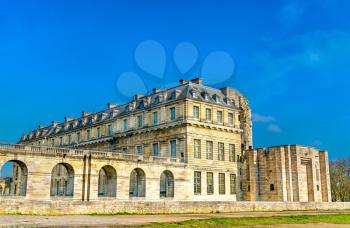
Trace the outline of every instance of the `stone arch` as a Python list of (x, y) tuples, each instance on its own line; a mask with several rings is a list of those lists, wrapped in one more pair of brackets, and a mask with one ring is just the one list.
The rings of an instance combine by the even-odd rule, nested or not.
[(17, 160), (11, 160), (4, 163), (4, 164), (1, 169), (0, 181), (4, 182), (3, 183), (2, 191), (2, 195), (7, 196), (25, 196), (26, 194), (27, 188), (27, 184), (28, 170), (26, 165), (24, 162)]
[(138, 168), (136, 168), (131, 172), (130, 176), (129, 195), (131, 197), (145, 197), (146, 193), (146, 178), (145, 173), (142, 169)]
[(116, 197), (117, 176), (116, 170), (111, 166), (110, 165), (106, 165), (101, 168), (99, 172), (98, 187), (98, 196), (101, 197)]
[(53, 196), (73, 196), (74, 192), (74, 170), (72, 166), (70, 164), (66, 163), (59, 163), (55, 165), (56, 166), (52, 169), (51, 178), (51, 182), (50, 195)]
[(163, 198), (169, 198), (174, 197), (174, 177), (171, 171), (166, 170), (164, 171), (163, 171), (160, 177), (160, 197)]

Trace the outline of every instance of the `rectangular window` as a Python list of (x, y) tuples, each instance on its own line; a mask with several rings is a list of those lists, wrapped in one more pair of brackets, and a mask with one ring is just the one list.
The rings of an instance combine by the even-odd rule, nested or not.
[(211, 141), (207, 141), (206, 144), (206, 159), (211, 160), (213, 160), (213, 142)]
[(199, 172), (195, 171), (194, 174), (194, 194), (201, 194), (201, 172)]
[(124, 154), (128, 154), (128, 149), (129, 148), (125, 147), (121, 149), (123, 150), (122, 151)]
[(97, 138), (100, 138), (101, 136), (101, 130), (98, 126), (97, 131)]
[(233, 122), (234, 116), (233, 118), (233, 113), (228, 113), (228, 124), (231, 126), (233, 126)]
[(217, 121), (218, 123), (222, 123), (223, 121), (222, 111), (217, 111)]
[(230, 193), (232, 194), (236, 194), (236, 175), (234, 174), (230, 174)]
[(91, 138), (91, 131), (89, 130), (87, 130), (87, 140), (90, 140)]
[(235, 155), (236, 157), (235, 152), (235, 145), (234, 144), (230, 144), (229, 147), (229, 160), (230, 162), (234, 162), (235, 160)]
[(128, 120), (126, 119), (124, 120), (123, 121), (124, 131), (127, 131), (128, 129)]
[(201, 141), (197, 139), (195, 139), (194, 142), (194, 158), (196, 158), (200, 159), (201, 157)]
[(154, 157), (158, 157), (159, 153), (159, 144), (158, 143), (154, 143), (153, 146), (153, 155)]
[(177, 108), (173, 107), (171, 108), (170, 109), (170, 120), (175, 120), (176, 118), (176, 109)]
[(212, 110), (208, 108), (206, 108), (206, 121), (211, 121), (212, 119), (212, 113), (211, 112)]
[(193, 118), (195, 119), (199, 119), (199, 107), (197, 106), (193, 106)]
[(143, 126), (143, 120), (142, 115), (138, 115), (138, 128), (142, 128)]
[(224, 155), (224, 143), (218, 143), (218, 160), (223, 161), (225, 160)]
[(219, 173), (219, 194), (225, 194), (225, 174), (223, 173)]
[(80, 143), (81, 139), (81, 136), (79, 131), (76, 136), (77, 138), (77, 143)]
[(212, 172), (208, 172), (207, 175), (207, 193), (209, 194), (213, 194), (214, 192), (214, 187), (213, 174)]
[(139, 155), (143, 155), (143, 149), (141, 145), (137, 145), (139, 146), (136, 146), (136, 153)]
[(153, 124), (156, 125), (158, 124), (158, 112), (153, 112)]
[(171, 156), (172, 158), (176, 158), (176, 140), (171, 140), (170, 142), (170, 146)]
[(71, 135), (68, 135), (68, 143), (70, 146), (71, 142)]
[(51, 139), (51, 143), (53, 147), (55, 145), (54, 140), (55, 139)]
[(108, 126), (108, 136), (112, 136), (112, 126), (110, 123)]
[(60, 137), (60, 144), (62, 147), (63, 143), (63, 137)]

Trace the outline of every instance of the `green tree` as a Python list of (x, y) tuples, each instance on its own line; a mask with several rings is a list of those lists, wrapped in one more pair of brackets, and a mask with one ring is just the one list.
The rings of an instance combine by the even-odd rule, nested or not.
[(348, 159), (339, 159), (335, 161), (331, 161), (330, 164), (330, 177), (331, 185), (332, 201), (350, 201), (350, 158)]

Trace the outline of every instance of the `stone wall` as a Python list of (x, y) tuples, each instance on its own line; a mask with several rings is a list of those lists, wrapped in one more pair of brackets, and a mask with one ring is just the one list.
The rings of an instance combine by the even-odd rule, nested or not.
[(134, 200), (116, 200), (94, 201), (86, 202), (67, 200), (60, 200), (56, 201), (52, 200), (30, 200), (19, 198), (0, 198), (0, 214), (43, 214), (47, 215), (64, 214), (108, 214), (129, 213), (148, 214), (171, 213), (201, 213), (224, 212), (262, 211), (311, 210), (350, 210), (350, 202), (336, 202), (332, 203), (324, 202), (246, 202), (208, 201), (184, 201), (168, 200), (156, 201)]
[(328, 156), (328, 152), (315, 149), (311, 147), (295, 145), (277, 146), (265, 149), (261, 148), (256, 150), (247, 150), (244, 158), (243, 171), (243, 189), (244, 199), (252, 201), (258, 200), (265, 201), (280, 201), (323, 202), (329, 202), (331, 198), (330, 195), (330, 190)]

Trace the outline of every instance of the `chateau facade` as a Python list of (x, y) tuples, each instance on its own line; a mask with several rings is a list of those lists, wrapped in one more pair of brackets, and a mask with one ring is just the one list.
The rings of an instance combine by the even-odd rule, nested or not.
[(231, 88), (214, 89), (203, 85), (201, 77), (189, 81), (181, 80), (178, 86), (164, 90), (154, 89), (152, 94), (142, 95), (135, 95), (131, 102), (121, 105), (109, 104), (106, 110), (96, 113), (83, 112), (80, 118), (66, 117), (64, 122), (53, 121), (50, 126), (40, 126), (35, 130), (22, 136), (18, 145), (0, 145), (0, 167), (10, 160), (19, 169), (16, 173), (16, 189), (9, 190), (7, 195), (21, 196), (30, 199), (59, 200), (71, 199), (83, 201), (99, 200), (164, 200), (215, 201), (301, 201), (330, 202), (330, 192), (328, 158), (328, 152), (301, 146), (285, 146), (253, 150), (251, 111), (246, 98), (239, 92)]

